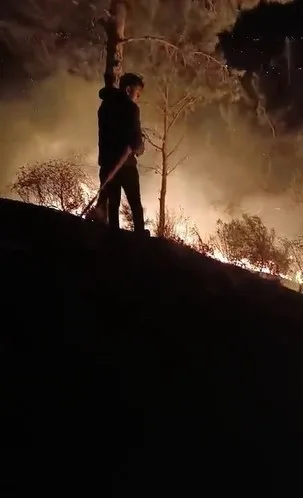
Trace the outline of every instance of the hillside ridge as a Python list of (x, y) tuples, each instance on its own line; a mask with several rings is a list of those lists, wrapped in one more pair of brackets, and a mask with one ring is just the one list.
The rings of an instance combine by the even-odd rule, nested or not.
[(215, 497), (231, 491), (234, 497), (290, 496), (300, 483), (302, 463), (301, 438), (303, 431), (302, 347), (303, 297), (273, 282), (264, 280), (242, 269), (220, 263), (171, 242), (154, 238), (141, 239), (128, 232), (113, 232), (107, 228), (55, 211), (2, 199), (0, 203), (0, 232), (2, 307), (2, 325), (0, 334), (3, 428), (1, 442), (5, 454), (1, 490), (14, 492), (55, 490), (82, 491), (87, 495), (99, 490), (106, 496), (154, 497), (207, 495)]

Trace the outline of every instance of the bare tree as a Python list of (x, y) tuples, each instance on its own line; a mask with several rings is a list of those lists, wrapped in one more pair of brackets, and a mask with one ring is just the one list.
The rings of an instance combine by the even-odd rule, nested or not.
[(147, 140), (160, 155), (160, 164), (155, 166), (155, 172), (161, 176), (161, 183), (159, 199), (159, 223), (157, 231), (159, 236), (165, 236), (166, 226), (166, 204), (168, 177), (187, 159), (187, 155), (180, 157), (178, 155), (181, 145), (185, 137), (183, 132), (176, 141), (172, 140), (176, 125), (183, 119), (189, 109), (192, 109), (198, 98), (193, 96), (189, 92), (178, 98), (174, 101), (170, 97), (170, 83), (168, 79), (163, 79), (158, 85), (160, 99), (159, 108), (162, 118), (162, 128), (160, 132), (156, 130), (145, 130), (145, 135)]
[(17, 174), (17, 178), (11, 187), (11, 191), (19, 196), (24, 202), (36, 204), (61, 210), (65, 212), (78, 213), (85, 205), (94, 188), (90, 180), (74, 160), (58, 160), (54, 159), (45, 162), (30, 164), (21, 168)]
[(205, 63), (196, 64), (196, 54), (190, 45), (183, 45), (182, 52), (175, 52), (168, 49), (164, 46), (152, 46), (146, 54), (145, 61), (148, 78), (148, 97), (151, 103), (149, 107), (149, 117), (152, 121), (152, 125), (144, 130), (147, 141), (158, 154), (159, 160), (154, 168), (155, 172), (161, 176), (161, 184), (159, 198), (159, 226), (157, 230), (159, 236), (165, 236), (166, 216), (167, 208), (166, 203), (168, 184), (168, 177), (189, 158), (188, 149), (184, 145), (186, 134), (187, 118), (196, 108), (198, 104), (203, 105), (225, 94), (232, 89), (234, 81), (229, 75), (223, 62), (211, 59), (203, 59)]
[(260, 272), (269, 271), (272, 275), (287, 274), (290, 267), (291, 261), (288, 246), (276, 236), (275, 230), (267, 228), (258, 216), (251, 216), (244, 214), (241, 218), (232, 220), (229, 222), (218, 221), (217, 226), (216, 234), (210, 238), (210, 244), (213, 248), (224, 256), (228, 261), (245, 266), (250, 266)]

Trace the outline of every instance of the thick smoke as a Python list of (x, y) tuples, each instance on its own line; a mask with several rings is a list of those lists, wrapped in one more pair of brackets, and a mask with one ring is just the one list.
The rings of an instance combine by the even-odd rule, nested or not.
[(1, 158), (0, 181), (3, 190), (18, 168), (26, 163), (53, 157), (68, 155), (74, 152), (93, 152), (97, 143), (97, 130), (96, 113), (98, 102), (97, 98), (99, 86), (98, 82), (88, 82), (79, 77), (62, 72), (49, 77), (39, 84), (33, 85), (29, 90), (27, 98), (16, 98), (7, 102), (3, 101), (0, 104), (0, 138)]
[[(62, 0), (2, 0), (0, 7), (0, 48), (3, 76), (0, 87), (0, 189), (4, 194), (17, 169), (25, 163), (56, 156), (62, 157), (77, 152), (88, 153), (90, 160), (89, 170), (93, 177), (97, 176), (96, 158), (98, 90), (102, 84), (104, 48), (104, 34), (97, 22), (109, 5), (109, 1), (64, 0), (64, 6)], [(168, 205), (177, 210), (181, 205), (205, 233), (212, 229), (217, 218), (225, 213), (237, 214), (243, 210), (259, 214), (286, 234), (289, 201), (286, 193), (289, 178), (282, 181), (277, 170), (278, 184), (273, 188), (264, 181), (264, 171), (268, 172), (268, 155), (271, 150), (270, 130), (264, 129), (260, 133), (254, 123), (237, 107), (233, 115), (226, 114), (227, 107), (222, 108), (215, 102), (208, 102), (186, 120), (187, 141), (183, 146), (189, 159), (169, 178)], [(231, 28), (236, 19), (238, 6), (252, 8), (258, 1), (234, 2), (190, 2), (174, 0), (130, 2), (129, 35), (164, 35), (172, 39), (178, 35), (192, 37), (201, 50), (214, 51), (220, 31)], [(149, 172), (149, 168), (157, 159), (150, 149), (142, 162), (143, 200), (150, 212), (157, 208), (159, 176)], [(125, 69), (141, 68), (147, 80), (147, 89), (142, 106), (143, 121), (148, 124), (151, 120), (150, 105), (152, 79), (141, 59), (137, 61), (138, 49), (127, 48)], [(192, 4), (200, 12), (200, 16), (191, 15)], [(177, 11), (178, 16), (173, 24), (171, 20)], [(298, 229), (297, 223), (289, 232)], [(211, 10), (214, 6), (216, 14)]]

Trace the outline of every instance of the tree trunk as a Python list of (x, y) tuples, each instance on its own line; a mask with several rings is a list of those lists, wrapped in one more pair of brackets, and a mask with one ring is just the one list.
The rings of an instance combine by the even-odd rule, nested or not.
[(106, 87), (118, 87), (120, 78), (123, 70), (123, 43), (120, 42), (125, 39), (125, 27), (127, 15), (127, 6), (125, 1), (121, 0), (112, 0), (111, 2), (109, 11), (110, 15), (109, 19), (105, 22), (105, 27), (107, 38), (107, 46), (106, 67), (104, 77)]
[(159, 201), (159, 217), (158, 234), (161, 238), (165, 236), (166, 218), (166, 202), (167, 188), (168, 166), (168, 153), (167, 149), (168, 127), (168, 97), (166, 94), (166, 99), (164, 111), (164, 124), (162, 146), (162, 160), (161, 183), (161, 187)]
[(165, 236), (166, 216), (166, 205), (167, 183), (167, 174), (168, 176), (167, 167), (167, 156), (166, 152), (162, 149), (162, 169), (161, 186), (159, 202), (159, 221), (158, 234), (161, 238)]

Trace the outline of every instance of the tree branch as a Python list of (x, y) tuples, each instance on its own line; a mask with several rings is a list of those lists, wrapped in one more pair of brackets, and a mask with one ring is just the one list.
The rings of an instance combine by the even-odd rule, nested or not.
[(145, 170), (148, 171), (152, 171), (156, 173), (160, 172), (159, 171), (159, 169), (156, 164), (156, 166), (146, 166), (142, 165), (141, 167), (140, 165), (140, 168)]
[(169, 175), (175, 171), (178, 167), (179, 166), (185, 162), (188, 158), (188, 156), (184, 156), (183, 158), (176, 163), (173, 167), (169, 169), (167, 174)]
[(168, 84), (167, 81), (162, 81), (162, 85), (159, 81), (157, 77), (156, 83), (158, 92), (159, 92), (163, 100), (160, 107), (161, 108), (161, 112), (164, 113), (168, 103), (167, 102), (167, 88)]
[(160, 151), (162, 151), (162, 148), (160, 146), (153, 142), (153, 141), (145, 131), (144, 134), (144, 135), (146, 139), (150, 144), (151, 145), (157, 150)]
[(147, 41), (154, 41), (160, 43), (169, 47), (175, 50), (180, 50), (180, 48), (172, 43), (168, 41), (163, 37), (161, 37), (146, 35), (147, 36), (137, 37), (133, 37), (125, 38), (119, 41), (121, 44), (125, 44), (134, 42)]
[(188, 106), (193, 104), (197, 102), (197, 99), (198, 101), (200, 97), (196, 97), (198, 98), (190, 98), (186, 101), (183, 104), (180, 108), (175, 114), (170, 122), (168, 126), (168, 132), (176, 122), (182, 113), (183, 112), (185, 111)]
[(195, 51), (194, 50), (193, 55), (199, 55), (207, 59), (212, 61), (226, 71), (228, 71), (228, 70), (225, 64), (209, 54), (206, 53), (201, 51)]
[(170, 112), (174, 112), (178, 106), (180, 106), (184, 102), (191, 98), (191, 94), (189, 93), (186, 94), (186, 95), (173, 105), (170, 108)]
[[(171, 42), (168, 41), (163, 37), (147, 35), (146, 36), (136, 37), (131, 37), (120, 40), (118, 41), (122, 44), (125, 44), (134, 42), (147, 41), (154, 41), (162, 44), (168, 47), (173, 49), (175, 51), (182, 51), (181, 47), (179, 47)], [(199, 55), (207, 59), (212, 61), (218, 65), (222, 68), (227, 71), (227, 68), (225, 64), (218, 60), (214, 57), (213, 56), (202, 51), (195, 51), (190, 54), (198, 56)]]
[(145, 128), (144, 126), (143, 131), (144, 137), (147, 133), (148, 137), (150, 133), (151, 134), (154, 135), (157, 139), (161, 141), (162, 139), (162, 135), (159, 134), (161, 133), (158, 133), (156, 129), (149, 128)]
[(185, 135), (183, 135), (176, 144), (170, 152), (168, 153), (167, 158), (168, 159), (176, 152), (181, 144), (185, 137)]
[(167, 47), (168, 48), (172, 49), (173, 52), (179, 52), (181, 55), (184, 62), (185, 63), (186, 63), (186, 59), (183, 53), (182, 54), (182, 49), (176, 45), (168, 41), (161, 37), (146, 35), (147, 36), (137, 37), (132, 37), (126, 38), (119, 40), (119, 43), (124, 45), (132, 42), (153, 41), (161, 44)]

